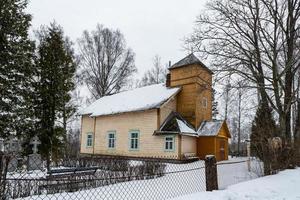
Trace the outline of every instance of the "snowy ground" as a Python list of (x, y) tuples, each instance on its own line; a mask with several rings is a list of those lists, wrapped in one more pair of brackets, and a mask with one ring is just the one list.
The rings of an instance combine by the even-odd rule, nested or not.
[[(93, 189), (80, 191), (71, 193), (63, 193), (48, 195), (41, 195), (29, 197), (26, 199), (105, 199), (165, 199), (177, 197), (183, 195), (205, 191), (205, 180), (204, 161), (197, 161), (189, 164), (168, 164), (166, 170), (167, 174), (159, 178), (146, 180), (132, 181), (110, 185)], [(247, 163), (243, 162), (231, 164), (227, 164), (233, 161), (237, 162), (246, 160), (246, 158), (231, 158), (230, 160), (219, 163), (218, 167), (219, 181), (219, 188), (225, 188), (230, 185), (258, 177), (259, 176), (252, 172), (248, 172)], [(252, 170), (256, 168), (257, 162), (252, 162)], [(137, 165), (136, 161), (133, 165)]]
[[(224, 189), (229, 186), (238, 183), (256, 178), (262, 176), (262, 171), (263, 171), (261, 163), (253, 158), (251, 159), (250, 164), (250, 171), (247, 163), (242, 161), (247, 161), (247, 158), (230, 158), (229, 161), (223, 161), (218, 163), (218, 169), (217, 167), (219, 189)], [(241, 162), (239, 163), (229, 164), (232, 162)]]
[(209, 192), (201, 192), (197, 193), (176, 198), (173, 200), (196, 200), (200, 199), (211, 200), (300, 200), (300, 192), (299, 188), (300, 184), (300, 168), (292, 170), (286, 170), (275, 175), (268, 176), (245, 182), (230, 186), (226, 189), (217, 191)]

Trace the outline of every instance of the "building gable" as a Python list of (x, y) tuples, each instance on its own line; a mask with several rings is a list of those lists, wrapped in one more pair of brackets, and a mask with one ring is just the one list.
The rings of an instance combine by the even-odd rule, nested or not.
[(231, 137), (230, 132), (227, 125), (226, 121), (224, 121), (217, 135), (220, 137), (232, 138)]
[(206, 121), (202, 122), (198, 130), (197, 131), (198, 136), (214, 136), (231, 138), (231, 137), (227, 124), (225, 120), (213, 120), (211, 121)]

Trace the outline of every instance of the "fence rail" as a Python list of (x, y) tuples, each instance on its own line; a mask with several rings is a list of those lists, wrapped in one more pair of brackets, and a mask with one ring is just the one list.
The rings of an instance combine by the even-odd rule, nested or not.
[(1, 195), (2, 199), (15, 199), (19, 198), (34, 199), (82, 199), (82, 197), (89, 199), (164, 199), (201, 191), (205, 191), (205, 176), (204, 171), (205, 167), (203, 161), (189, 162), (182, 164), (171, 162), (167, 159), (123, 159), (115, 157), (99, 157), (65, 158), (55, 163), (51, 163), (52, 165), (50, 169), (46, 170), (44, 161), (40, 160), (34, 160), (24, 157), (21, 159), (13, 155), (2, 155), (1, 160), (1, 177), (0, 181)]
[[(65, 158), (50, 164), (50, 169), (46, 169), (46, 163), (37, 156), (34, 156), (37, 160), (27, 157), (20, 157), (13, 155), (0, 155), (0, 199), (60, 199), (70, 199), (74, 200), (79, 199), (166, 199), (192, 193), (215, 189), (218, 184), (220, 188), (229, 183), (224, 183), (224, 177), (229, 166), (230, 173), (234, 176), (235, 170), (231, 169), (240, 167), (245, 174), (246, 160), (229, 161), (216, 163), (215, 160), (209, 163), (202, 160), (191, 160), (180, 163), (164, 158), (140, 159), (113, 157), (93, 157)], [(212, 169), (216, 170), (215, 175), (211, 174)], [(234, 178), (228, 177), (234, 180), (233, 183), (237, 182)]]

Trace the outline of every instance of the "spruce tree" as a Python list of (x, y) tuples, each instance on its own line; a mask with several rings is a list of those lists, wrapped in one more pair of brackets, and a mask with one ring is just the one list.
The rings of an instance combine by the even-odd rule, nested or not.
[(268, 106), (260, 104), (257, 110), (256, 115), (253, 121), (252, 128), (252, 132), (250, 137), (251, 141), (251, 152), (261, 160), (264, 164), (264, 171), (265, 175), (267, 175), (271, 173), (272, 157), (272, 155), (270, 151), (269, 146), (268, 140), (272, 138), (273, 137), (277, 136), (277, 127), (272, 115), (272, 111)]
[(17, 136), (21, 136), (33, 131), (34, 124), (33, 121), (33, 100), (32, 102), (33, 92), (32, 82), (34, 75), (33, 61), (34, 49), (34, 43), (28, 38), (28, 30), (30, 26), (31, 16), (24, 11), (27, 5), (27, 0), (2, 0), (0, 3), (0, 137), (5, 138), (11, 135)]
[(41, 154), (47, 161), (47, 166), (49, 170), (50, 156), (55, 161), (62, 155), (63, 147), (66, 137), (66, 126), (67, 120), (73, 113), (75, 108), (70, 101), (71, 99), (70, 93), (74, 88), (74, 77), (76, 69), (76, 65), (72, 48), (72, 43), (64, 37), (62, 28), (53, 23), (48, 27), (44, 27), (38, 32), (39, 38), (39, 42), (37, 59), (37, 63), (36, 63), (38, 71), (39, 79), (37, 86), (38, 96), (38, 113), (41, 144), (39, 149)]

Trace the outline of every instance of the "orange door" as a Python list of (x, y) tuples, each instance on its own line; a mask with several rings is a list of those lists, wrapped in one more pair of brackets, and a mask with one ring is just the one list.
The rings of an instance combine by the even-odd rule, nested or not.
[(219, 151), (220, 158), (221, 160), (225, 160), (225, 140), (223, 139), (219, 139), (220, 148)]

